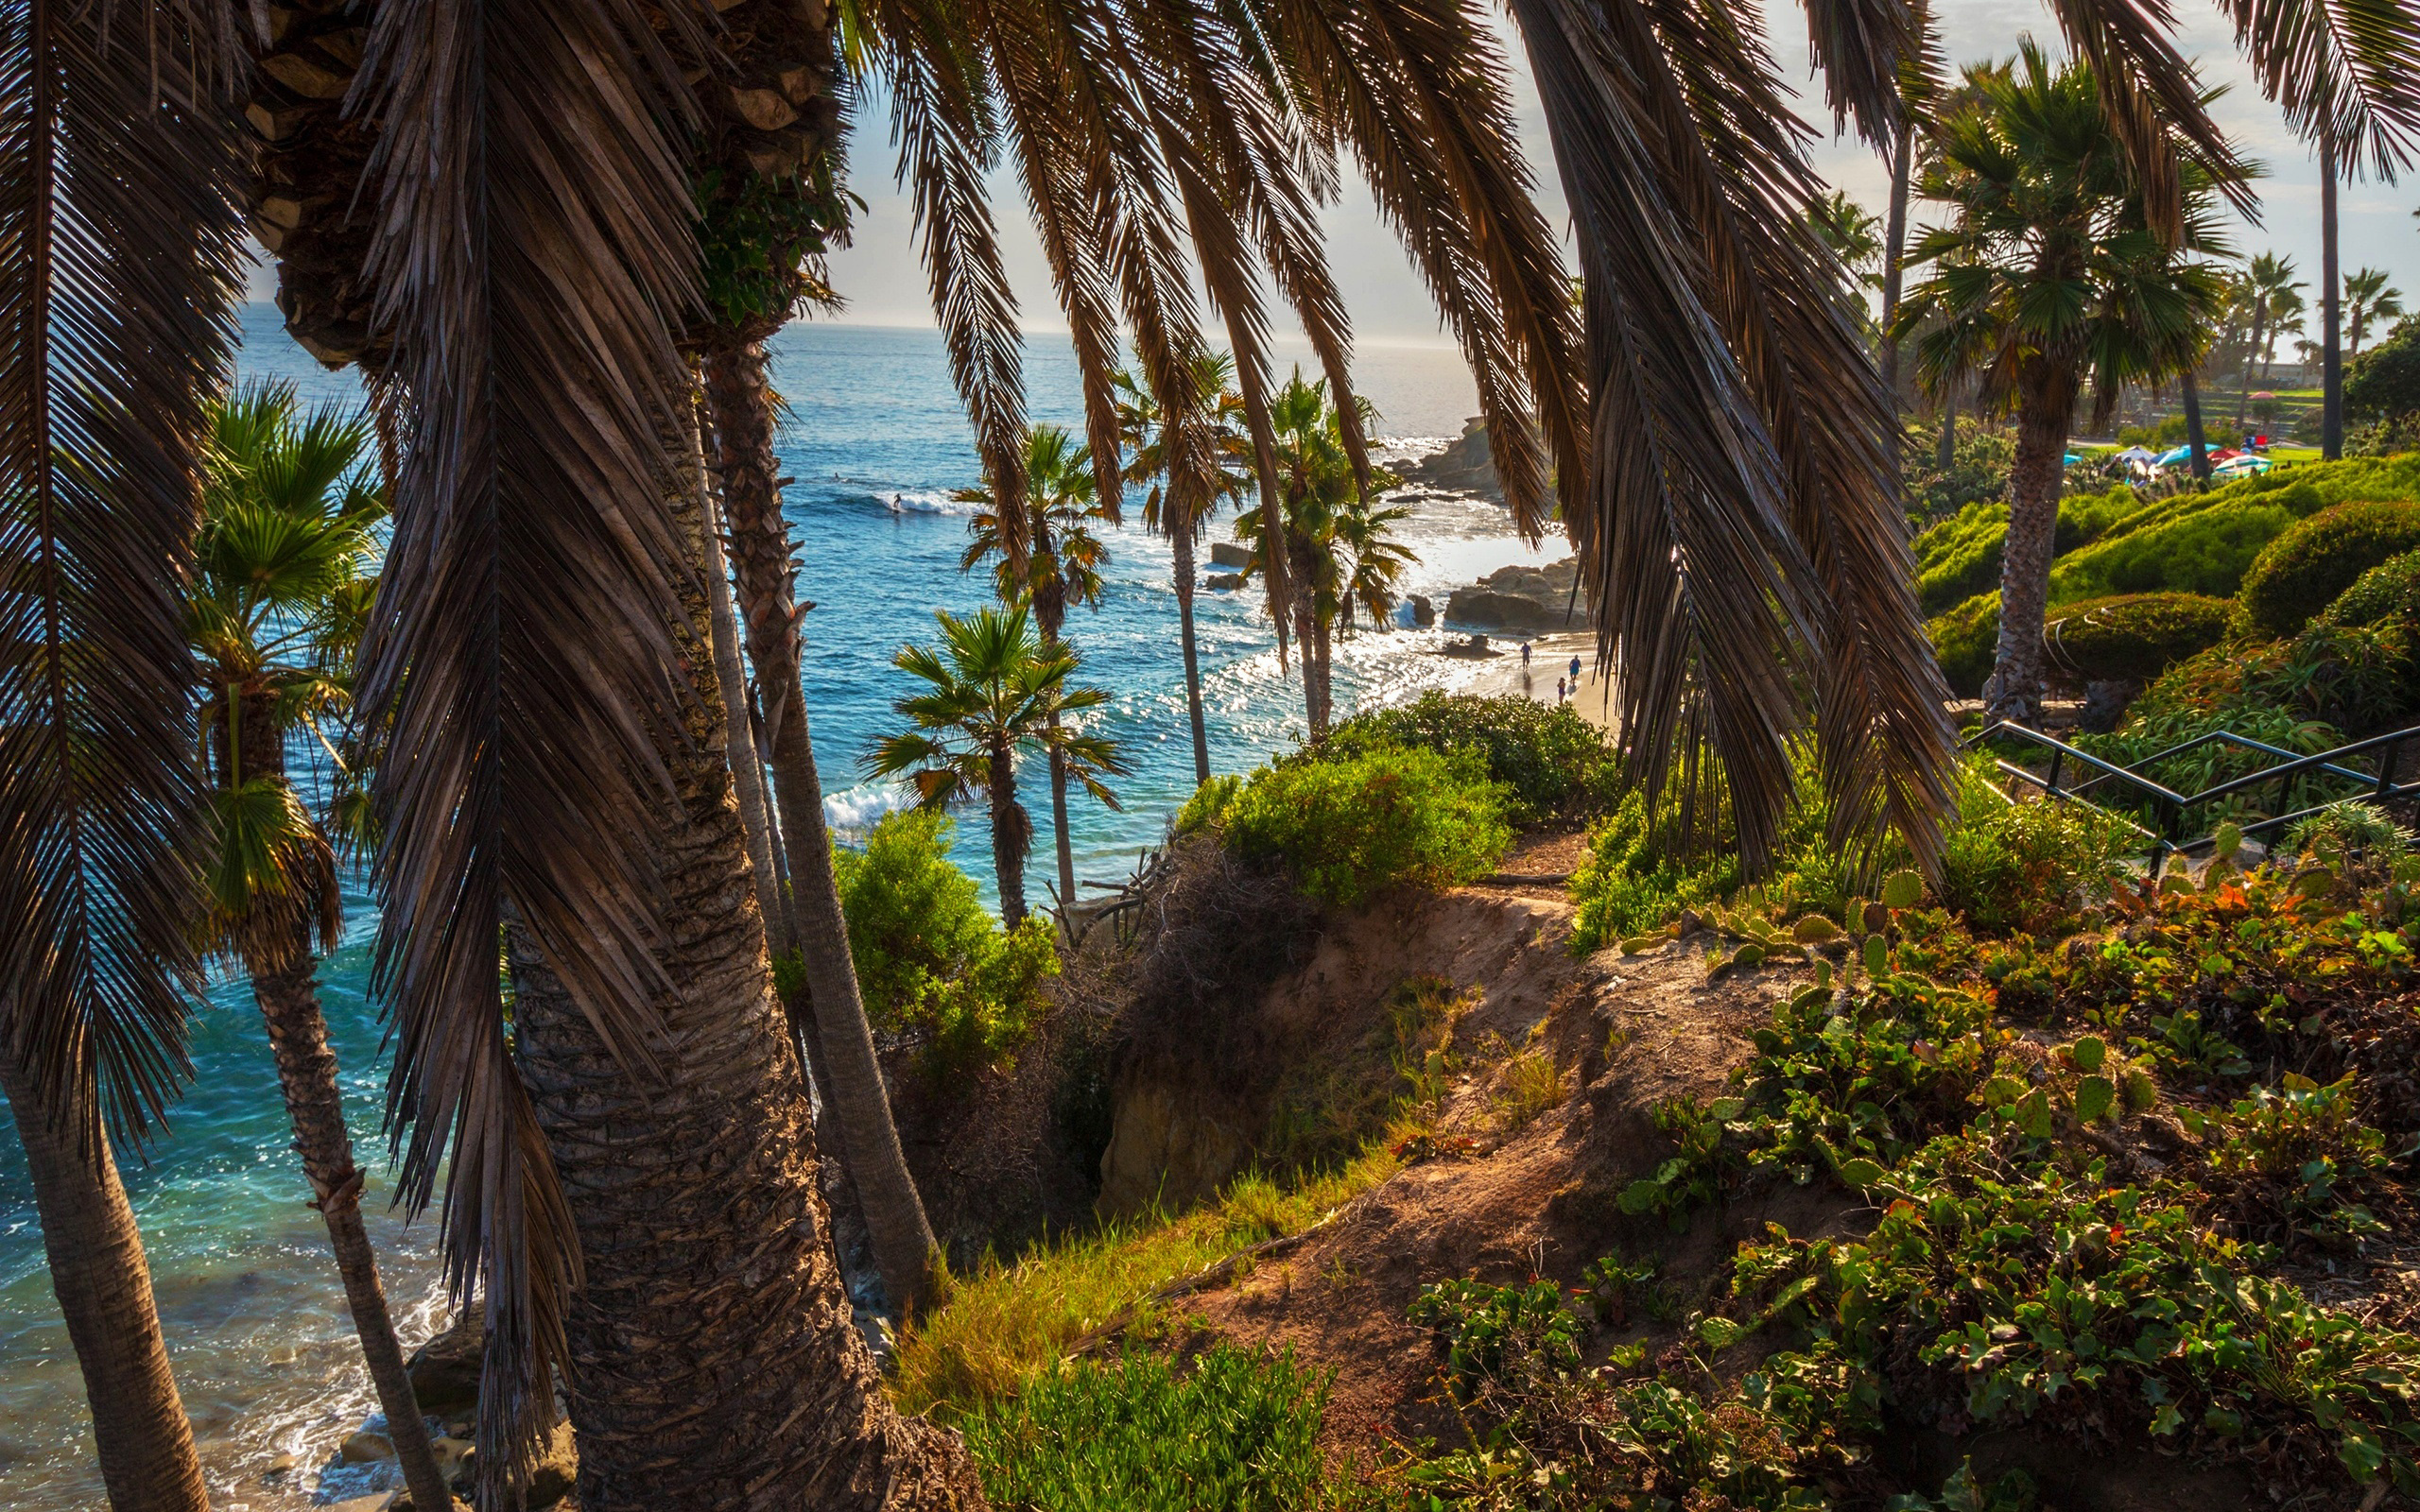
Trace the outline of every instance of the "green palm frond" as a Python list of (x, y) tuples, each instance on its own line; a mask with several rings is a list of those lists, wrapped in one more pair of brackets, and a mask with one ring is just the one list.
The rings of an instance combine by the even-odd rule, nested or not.
[(266, 776), (214, 790), (209, 799), (207, 861), (203, 875), (208, 908), (202, 921), (202, 946), (210, 953), (239, 960), (253, 938), (282, 939), (293, 920), (309, 924), (323, 949), (333, 948), (341, 934), (341, 912), (334, 850), (325, 833), (285, 777)]

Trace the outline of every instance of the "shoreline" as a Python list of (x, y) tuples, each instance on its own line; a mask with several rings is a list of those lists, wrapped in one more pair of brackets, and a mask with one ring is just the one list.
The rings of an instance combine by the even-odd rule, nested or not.
[(1501, 658), (1489, 658), (1459, 691), (1478, 696), (1520, 696), (1547, 705), (1556, 703), (1555, 683), (1575, 655), (1583, 662), (1581, 685), (1565, 699), (1583, 719), (1611, 733), (1617, 714), (1610, 700), (1611, 686), (1597, 668), (1597, 643), (1593, 631), (1556, 631), (1525, 637), (1532, 649), (1531, 665), (1524, 670), (1517, 650), (1524, 638), (1519, 632), (1488, 631), (1490, 651), (1502, 650)]

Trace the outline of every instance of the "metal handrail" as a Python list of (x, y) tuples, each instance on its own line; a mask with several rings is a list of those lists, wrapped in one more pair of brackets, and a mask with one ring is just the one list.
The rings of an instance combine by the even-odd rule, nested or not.
[[(2386, 732), (2320, 753), (2303, 755), (2224, 730), (2211, 731), (2141, 760), (2135, 768), (2120, 766), (2030, 727), (2004, 720), (1992, 724), (1962, 743), (1962, 748), (1973, 748), (1993, 738), (2013, 738), (2051, 751), (2047, 774), (1995, 757), (1994, 765), (2002, 775), (2038, 787), (2049, 799), (2086, 802), (2152, 841), (2152, 860), (2169, 852), (2189, 852), (2213, 843), (2214, 834), (2182, 841), (2171, 838), (2188, 810), (2274, 782), (2282, 801), (2297, 775), (2313, 771), (2372, 786), (2372, 797), (2382, 799), (2420, 791), (2420, 782), (2399, 784), (2393, 782), (2396, 761), (2405, 741), (2420, 740), (2420, 726)], [(2139, 770), (2215, 742), (2289, 758), (2283, 762), (2191, 795), (2180, 794)], [(2112, 781), (2146, 794), (2155, 810), (2165, 810), (2163, 828), (2156, 832), (2084, 794)], [(2241, 824), (2238, 831), (2247, 837), (2279, 830), (2329, 805), (2322, 804)], [(2097, 774), (2065, 788), (2060, 785), (2061, 768), (2070, 760)], [(2379, 748), (2376, 773), (2342, 766), (2340, 762)]]

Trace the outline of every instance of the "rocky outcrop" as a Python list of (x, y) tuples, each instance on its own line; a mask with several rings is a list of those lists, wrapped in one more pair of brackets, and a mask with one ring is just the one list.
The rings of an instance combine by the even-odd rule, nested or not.
[(1519, 563), (1497, 570), (1474, 586), (1458, 589), (1450, 595), (1444, 613), (1447, 622), (1513, 630), (1541, 631), (1585, 627), (1586, 607), (1572, 597), (1577, 570), (1576, 558), (1566, 558), (1541, 568)]
[(1462, 435), (1440, 452), (1397, 470), (1405, 484), (1477, 493), (1502, 502), (1503, 490), (1493, 464), (1485, 425), (1478, 417), (1466, 419)]
[(1214, 566), (1225, 568), (1239, 569), (1246, 567), (1251, 561), (1251, 549), (1242, 543), (1232, 541), (1213, 541), (1208, 548), (1209, 562)]
[(421, 1410), (427, 1416), (451, 1418), (470, 1416), (475, 1407), (479, 1389), (484, 1340), (483, 1314), (477, 1310), (468, 1310), (450, 1327), (431, 1338), (411, 1355), (406, 1367)]
[(1117, 1095), (1113, 1136), (1102, 1159), (1098, 1211), (1110, 1218), (1131, 1217), (1156, 1208), (1170, 1211), (1183, 1211), (1210, 1196), (1240, 1169), (1253, 1147), (1221, 1097), (1197, 1089), (1145, 1077), (1131, 1079)]
[(1239, 573), (1215, 573), (1207, 576), (1204, 586), (1213, 591), (1238, 591), (1244, 586), (1244, 576)]

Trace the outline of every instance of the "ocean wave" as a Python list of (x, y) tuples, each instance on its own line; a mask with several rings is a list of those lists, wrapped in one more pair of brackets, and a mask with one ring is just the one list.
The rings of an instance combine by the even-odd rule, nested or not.
[(860, 783), (825, 797), (824, 806), (827, 824), (835, 831), (845, 835), (857, 835), (871, 830), (885, 815), (910, 806), (910, 795), (902, 783), (887, 780)]

